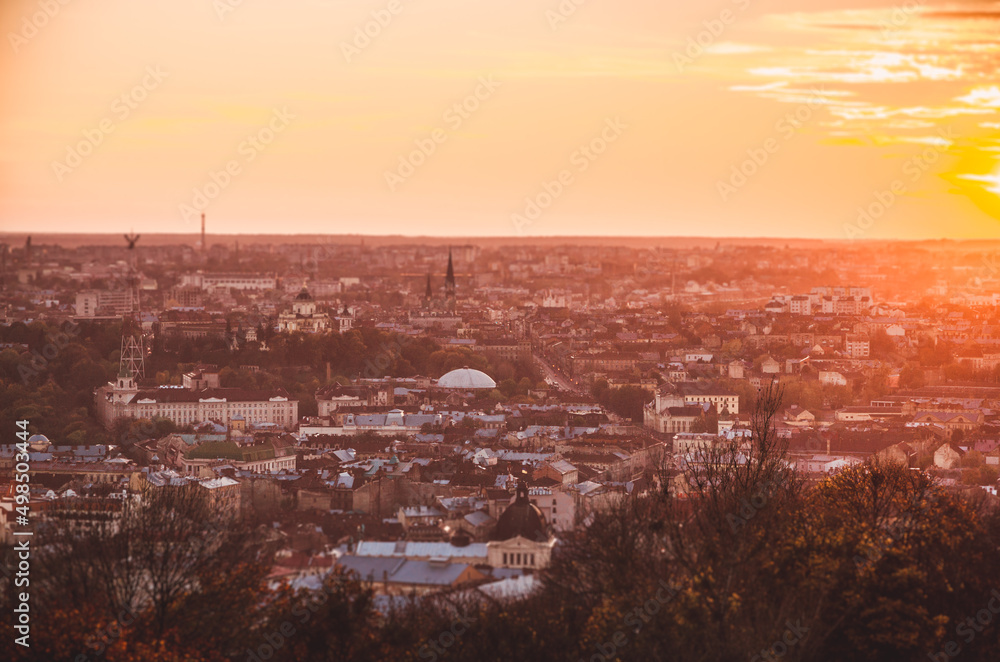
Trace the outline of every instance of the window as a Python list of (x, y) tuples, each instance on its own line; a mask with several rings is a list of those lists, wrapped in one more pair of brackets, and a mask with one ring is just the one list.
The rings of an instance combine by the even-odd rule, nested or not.
[(505, 551), (503, 554), (503, 563), (505, 566), (508, 562), (508, 555)]

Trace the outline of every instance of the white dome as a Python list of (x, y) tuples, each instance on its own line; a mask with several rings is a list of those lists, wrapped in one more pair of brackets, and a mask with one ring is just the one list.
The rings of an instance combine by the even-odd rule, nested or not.
[(29, 448), (34, 452), (46, 452), (50, 446), (51, 442), (45, 435), (40, 434), (36, 434), (29, 437), (27, 441)]
[(442, 388), (453, 389), (492, 389), (497, 387), (495, 381), (486, 374), (478, 370), (463, 367), (463, 368), (453, 370), (445, 374), (438, 380), (437, 385)]

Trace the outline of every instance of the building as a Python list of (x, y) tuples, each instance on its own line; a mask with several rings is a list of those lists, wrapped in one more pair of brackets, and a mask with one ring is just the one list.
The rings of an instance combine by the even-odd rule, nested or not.
[(845, 376), (841, 373), (836, 371), (820, 370), (818, 373), (818, 379), (821, 384), (836, 386), (846, 386), (848, 382)]
[(76, 294), (75, 311), (77, 317), (118, 316), (132, 312), (134, 305), (133, 295), (135, 291), (131, 288), (125, 288), (121, 290), (101, 290), (80, 292)]
[(945, 443), (936, 449), (933, 456), (934, 466), (944, 469), (955, 469), (961, 467), (962, 460), (966, 454), (964, 450), (952, 443)]
[(579, 470), (569, 462), (565, 460), (556, 460), (545, 464), (534, 471), (533, 477), (536, 481), (542, 478), (548, 478), (564, 485), (579, 483)]
[(647, 405), (644, 411), (644, 425), (661, 433), (670, 434), (690, 432), (695, 422), (703, 416), (703, 410), (698, 406), (667, 406), (657, 409), (657, 399), (651, 405)]
[(283, 390), (261, 391), (236, 388), (192, 388), (174, 387), (140, 388), (134, 378), (124, 370), (116, 380), (96, 389), (95, 400), (98, 415), (103, 424), (109, 429), (117, 418), (151, 419), (156, 417), (167, 418), (182, 427), (208, 421), (213, 421), (227, 427), (238, 414), (250, 425), (268, 425), (280, 429), (292, 429), (298, 422), (298, 401), (289, 399), (288, 393)]
[(275, 276), (269, 276), (249, 274), (204, 274), (199, 272), (194, 274), (187, 274), (182, 277), (181, 286), (191, 286), (200, 288), (204, 290), (221, 289), (252, 290), (262, 291), (267, 290), (273, 290), (277, 288), (277, 280)]
[(475, 344), (471, 348), (476, 352), (494, 356), (498, 358), (514, 362), (531, 360), (532, 354), (530, 341), (494, 340), (486, 340)]
[(545, 568), (549, 563), (556, 539), (549, 534), (542, 512), (537, 506), (531, 503), (527, 486), (522, 480), (517, 487), (515, 499), (498, 518), (497, 526), (491, 541), (487, 543), (487, 556), (489, 565), (500, 568), (518, 568), (530, 570)]
[(676, 455), (685, 456), (697, 451), (707, 451), (717, 446), (721, 440), (716, 434), (702, 433), (679, 433), (674, 436), (673, 443), (673, 450)]
[(789, 313), (795, 315), (811, 315), (810, 297), (803, 295), (792, 296), (789, 302)]
[(984, 424), (984, 414), (979, 411), (919, 411), (914, 415), (913, 422), (931, 425), (937, 425), (949, 430), (971, 431)]
[(371, 582), (373, 589), (378, 592), (390, 595), (420, 595), (457, 588), (464, 585), (474, 585), (486, 581), (488, 577), (472, 565), (463, 563), (453, 563), (446, 559), (413, 560), (405, 558), (368, 556), (344, 555), (337, 560), (337, 565), (357, 576), (360, 580)]
[(538, 508), (546, 522), (557, 532), (564, 532), (573, 530), (578, 523), (577, 518), (576, 501), (572, 495), (561, 489), (550, 489), (538, 487), (529, 488), (529, 495), (534, 505)]
[(281, 313), (278, 317), (278, 328), (283, 331), (295, 332), (316, 333), (327, 331), (330, 327), (330, 316), (324, 312), (317, 312), (316, 302), (304, 286), (293, 301), (291, 310)]
[[(293, 446), (277, 441), (270, 441), (248, 446), (241, 446), (231, 441), (209, 441), (192, 448), (179, 458), (180, 469), (186, 474), (196, 476), (207, 476), (212, 474), (210, 467), (224, 462), (231, 465), (240, 471), (259, 473), (294, 472), (296, 467), (296, 457)], [(203, 486), (211, 493), (216, 493), (221, 500), (238, 493), (237, 489), (231, 487), (230, 483), (210, 480)]]
[(484, 389), (493, 389), (497, 387), (495, 381), (486, 374), (481, 371), (465, 367), (450, 371), (442, 376), (437, 383), (437, 387), (445, 389), (471, 390)]
[(845, 338), (845, 351), (849, 357), (858, 359), (863, 358), (868, 358), (870, 354), (870, 343), (868, 335), (858, 334), (848, 334)]
[[(388, 401), (380, 403), (373, 393), (371, 388), (366, 387), (344, 386), (338, 384), (322, 387), (316, 391), (315, 396), (318, 408), (318, 417), (327, 418), (339, 411), (357, 409), (363, 407), (381, 404), (393, 404)], [(378, 395), (387, 397), (391, 389), (381, 390)]]
[(717, 387), (701, 388), (697, 385), (693, 385), (684, 392), (684, 402), (685, 406), (710, 404), (715, 405), (716, 411), (720, 414), (726, 414), (739, 415), (739, 398), (738, 394)]

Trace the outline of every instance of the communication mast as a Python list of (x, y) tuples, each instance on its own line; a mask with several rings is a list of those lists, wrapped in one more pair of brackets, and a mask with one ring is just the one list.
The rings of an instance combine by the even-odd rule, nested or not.
[(127, 297), (126, 301), (128, 309), (123, 315), (119, 376), (132, 378), (135, 382), (144, 378), (144, 342), (141, 321), (141, 310), (136, 262), (134, 248), (141, 235), (127, 234), (123, 235), (128, 245), (127, 249), (129, 254), (127, 285)]

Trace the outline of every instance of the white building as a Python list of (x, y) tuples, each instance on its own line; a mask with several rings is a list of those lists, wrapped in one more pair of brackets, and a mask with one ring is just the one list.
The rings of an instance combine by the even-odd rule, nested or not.
[(280, 429), (292, 429), (298, 422), (298, 400), (290, 400), (285, 390), (267, 391), (253, 391), (236, 388), (208, 388), (195, 390), (177, 387), (139, 388), (132, 376), (122, 374), (114, 381), (96, 390), (95, 398), (99, 419), (109, 429), (117, 418), (151, 419), (157, 417), (167, 418), (179, 426), (193, 425), (206, 421), (212, 421), (228, 427), (235, 416), (242, 416), (248, 424), (271, 424)]
[(181, 286), (194, 286), (204, 290), (221, 289), (254, 290), (273, 290), (277, 288), (277, 280), (275, 276), (271, 276), (248, 274), (206, 274), (198, 272), (194, 274), (186, 274), (182, 277)]
[(293, 302), (291, 310), (281, 313), (278, 318), (278, 326), (280, 330), (292, 332), (297, 331), (308, 333), (317, 333), (327, 331), (330, 327), (330, 317), (324, 312), (317, 312), (317, 304), (304, 286)]

